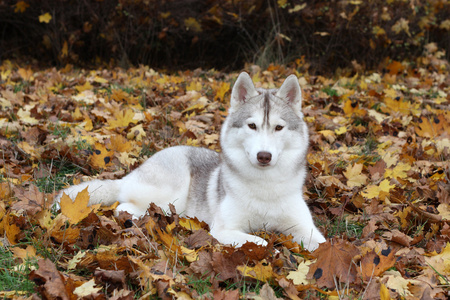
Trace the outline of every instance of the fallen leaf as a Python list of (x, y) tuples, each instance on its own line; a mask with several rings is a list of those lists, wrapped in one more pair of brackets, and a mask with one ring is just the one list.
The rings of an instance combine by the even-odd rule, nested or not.
[(313, 263), (310, 261), (304, 261), (306, 262), (299, 263), (297, 270), (289, 272), (288, 276), (286, 276), (287, 279), (291, 279), (295, 285), (300, 285), (300, 284), (304, 285), (311, 284), (315, 282), (315, 280), (313, 280), (307, 279), (307, 274), (309, 271), (310, 265)]
[(102, 288), (100, 287), (95, 287), (95, 280), (93, 277), (92, 279), (84, 283), (80, 286), (76, 288), (75, 287), (74, 294), (81, 298), (83, 297), (90, 296), (90, 295), (98, 293)]
[(334, 240), (332, 241), (328, 240), (324, 243), (320, 244), (318, 249), (317, 249), (311, 254), (318, 259), (317, 261), (311, 265), (306, 278), (309, 280), (315, 279), (318, 285), (330, 288), (334, 288), (336, 285), (335, 279), (342, 282), (353, 282), (356, 278), (356, 266), (353, 260), (354, 258), (359, 252), (357, 248), (349, 242), (342, 240)]
[(69, 300), (71, 295), (66, 291), (64, 283), (63, 277), (56, 268), (55, 264), (48, 259), (42, 259), (38, 261), (38, 269), (30, 272), (29, 278), (36, 284), (37, 288), (43, 299), (54, 299)]
[(100, 208), (101, 204), (91, 205), (93, 206), (88, 206), (89, 200), (89, 193), (87, 187), (77, 195), (74, 201), (68, 196), (64, 193), (60, 201), (61, 213), (68, 218), (70, 224), (77, 224), (88, 216), (91, 212), (95, 212)]
[(52, 17), (48, 12), (39, 16), (39, 22), (42, 23), (49, 23), (52, 18)]
[(347, 185), (351, 188), (355, 187), (359, 187), (365, 184), (367, 180), (367, 176), (363, 174), (362, 173), (363, 164), (354, 164), (353, 166), (349, 165), (344, 173), (345, 177), (349, 180), (347, 180)]

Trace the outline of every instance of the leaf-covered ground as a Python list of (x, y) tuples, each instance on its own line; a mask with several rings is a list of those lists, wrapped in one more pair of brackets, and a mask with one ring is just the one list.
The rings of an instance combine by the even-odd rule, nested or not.
[(182, 144), (220, 149), (218, 142), (220, 126), (226, 115), (231, 87), (238, 74), (198, 70), (167, 74), (149, 68), (81, 70), (68, 65), (62, 69), (40, 69), (35, 66), (4, 61), (0, 68), (0, 198), (0, 296), (23, 297), (73, 299), (193, 298), (212, 299), (300, 299), (447, 299), (450, 288), (450, 169), (450, 86), (449, 63), (439, 58), (443, 55), (430, 45), (427, 55), (413, 63), (388, 62), (383, 70), (362, 74), (341, 74), (328, 78), (310, 75), (299, 67), (270, 66), (266, 71), (250, 65), (247, 69), (258, 87), (278, 88), (288, 74), (297, 74), (304, 93), (304, 114), (312, 132), (308, 159), (310, 170), (304, 192), (319, 227), (330, 238), (313, 253), (305, 251), (287, 237), (268, 232), (257, 233), (271, 241), (267, 248), (248, 243), (239, 249), (217, 243), (208, 233), (207, 225), (195, 219), (180, 218), (175, 211), (164, 212), (153, 204), (145, 217), (134, 221), (125, 212), (114, 218), (113, 207), (87, 207), (88, 195), (81, 192), (75, 202), (62, 201), (59, 212), (51, 209), (54, 194), (64, 186), (93, 178), (112, 179), (122, 177), (154, 153), (166, 147)]

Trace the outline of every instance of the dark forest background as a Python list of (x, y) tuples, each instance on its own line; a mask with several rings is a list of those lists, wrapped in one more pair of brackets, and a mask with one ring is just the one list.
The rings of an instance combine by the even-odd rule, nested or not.
[(145, 64), (153, 67), (174, 70), (193, 68), (214, 68), (222, 70), (236, 70), (242, 68), (246, 62), (266, 67), (270, 64), (305, 64), (316, 72), (325, 72), (339, 68), (366, 69), (376, 68), (387, 59), (412, 61), (423, 54), (426, 45), (433, 43), (448, 59), (450, 51), (450, 4), (445, 0), (417, 1), (413, 0), (335, 1), (311, 0), (302, 1), (282, 0), (140, 0), (100, 1), (87, 0), (47, 1), (0, 1), (0, 59), (28, 58), (52, 65), (63, 65), (68, 64), (85, 65), (110, 64), (122, 66)]

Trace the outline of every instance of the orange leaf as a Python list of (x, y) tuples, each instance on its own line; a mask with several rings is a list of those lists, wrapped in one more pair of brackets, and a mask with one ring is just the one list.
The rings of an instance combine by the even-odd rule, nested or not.
[(395, 262), (394, 251), (390, 248), (382, 251), (378, 254), (373, 250), (365, 255), (361, 260), (361, 269), (362, 276), (364, 281), (368, 281), (372, 278), (380, 275), (384, 272), (390, 268), (394, 266)]
[(113, 135), (110, 140), (112, 149), (118, 152), (127, 152), (131, 150), (132, 146), (130, 142), (121, 135)]
[(90, 158), (90, 163), (94, 168), (99, 169), (105, 168), (109, 165), (111, 164), (112, 157), (114, 153), (115, 152), (107, 150), (105, 146), (99, 143), (96, 143), (94, 149), (92, 156)]
[(18, 1), (16, 4), (14, 11), (15, 13), (19, 12), (21, 13), (25, 12), (25, 11), (29, 6), (29, 4), (24, 1)]

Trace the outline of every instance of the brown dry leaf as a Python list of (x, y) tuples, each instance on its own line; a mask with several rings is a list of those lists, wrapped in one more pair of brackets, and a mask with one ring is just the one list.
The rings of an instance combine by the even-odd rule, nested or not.
[(358, 248), (347, 241), (343, 240), (328, 240), (326, 243), (320, 244), (318, 249), (317, 249), (311, 254), (318, 260), (310, 266), (310, 269), (307, 275), (308, 280), (316, 279), (318, 286), (322, 286), (330, 288), (335, 288), (336, 285), (335, 280), (336, 279), (342, 282), (353, 282), (356, 278), (356, 266), (353, 260), (355, 256), (359, 254)]
[(203, 276), (210, 276), (210, 274), (214, 274), (212, 263), (212, 254), (206, 251), (200, 251), (198, 256), (198, 260), (191, 263), (190, 268), (193, 272), (199, 274)]
[(237, 266), (242, 265), (246, 262), (245, 254), (240, 251), (236, 251), (232, 248), (227, 248), (228, 251), (218, 252), (214, 252), (212, 255), (212, 263), (213, 269), (217, 275), (220, 280), (225, 280), (234, 278), (238, 277), (239, 274), (237, 270)]
[(216, 300), (236, 300), (240, 299), (239, 292), (238, 290), (228, 290), (216, 289), (213, 293), (213, 299)]
[(19, 201), (14, 203), (11, 209), (15, 211), (23, 211), (31, 215), (35, 215), (39, 212), (44, 208), (45, 200), (44, 193), (40, 192), (38, 187), (36, 185), (32, 184), (26, 192), (21, 189), (15, 188), (15, 195), (18, 197)]
[(411, 237), (396, 229), (391, 229), (393, 230), (384, 233), (383, 236), (384, 237), (388, 240), (390, 240), (399, 244), (406, 247), (409, 247), (413, 239)]
[(34, 281), (37, 286), (38, 290), (44, 299), (56, 299), (67, 300), (72, 299), (73, 295), (66, 290), (63, 277), (57, 269), (54, 263), (47, 259), (42, 259), (38, 261), (38, 270), (32, 270), (29, 276), (30, 280)]
[[(195, 249), (200, 249), (198, 248), (214, 245), (218, 243), (208, 231), (201, 229), (200, 230), (196, 230), (184, 240), (185, 243), (188, 248)], [(181, 224), (181, 219), (180, 221), (180, 226)]]

